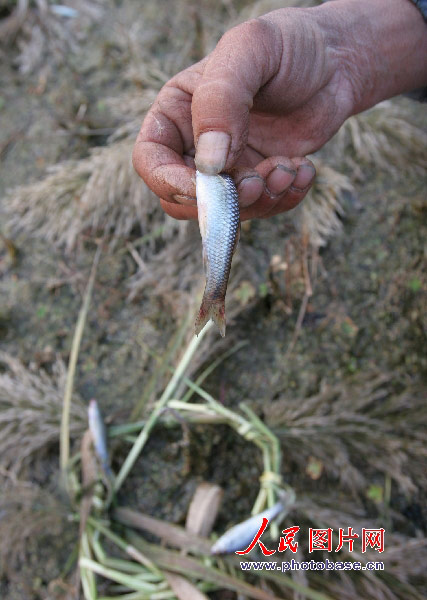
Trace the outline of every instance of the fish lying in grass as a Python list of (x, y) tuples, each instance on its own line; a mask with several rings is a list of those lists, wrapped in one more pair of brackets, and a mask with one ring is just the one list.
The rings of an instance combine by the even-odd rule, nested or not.
[(96, 455), (97, 455), (104, 473), (109, 477), (113, 476), (109, 464), (109, 458), (107, 446), (107, 435), (105, 425), (96, 400), (92, 398), (89, 403), (88, 414), (89, 430), (90, 430)]
[(284, 505), (283, 501), (279, 501), (268, 509), (232, 527), (215, 542), (211, 549), (211, 554), (226, 554), (247, 549), (248, 548), (261, 526), (265, 517), (270, 521), (286, 510), (286, 506)]
[(203, 260), (206, 279), (206, 284), (200, 309), (195, 325), (195, 331), (197, 336), (211, 318), (217, 325), (223, 337), (225, 333), (225, 297), (233, 254), (238, 242), (240, 231), (240, 215), (237, 189), (231, 176), (226, 174), (212, 175), (206, 175), (196, 171), (196, 189), (199, 226), (202, 238), (203, 248)]

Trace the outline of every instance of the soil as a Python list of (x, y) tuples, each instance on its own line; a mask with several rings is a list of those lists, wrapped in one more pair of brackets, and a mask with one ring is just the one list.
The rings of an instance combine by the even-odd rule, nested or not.
[[(261, 416), (267, 404), (286, 397), (306, 398), (319, 392), (323, 385), (355, 385), (378, 373), (400, 373), (415, 388), (425, 394), (426, 359), (425, 284), (425, 178), (400, 172), (393, 178), (379, 170), (367, 169), (356, 185), (357, 198), (348, 204), (341, 234), (320, 251), (321, 267), (294, 350), (288, 354), (302, 295), (294, 294), (291, 312), (284, 310), (284, 298), (270, 287), (269, 266), (272, 254), (284, 254), (283, 232), (286, 225), (285, 216), (253, 223), (242, 234), (241, 253), (249, 247), (258, 251), (257, 275), (268, 291), (246, 307), (228, 328), (228, 344), (244, 339), (249, 343), (216, 369), (205, 384), (208, 391), (232, 408), (244, 400)], [(77, 134), (76, 115), (81, 105), (88, 105), (84, 126), (105, 131), (118, 125), (102, 104), (102, 98), (120, 93), (129, 83), (121, 79), (121, 67), (111, 37), (111, 28), (122, 7), (133, 2), (124, 0), (92, 27), (77, 51), (58, 64), (47, 58), (47, 71), (40, 68), (25, 76), (17, 68), (18, 47), (11, 45), (0, 62), (0, 226), (2, 232), (7, 189), (42, 178), (47, 167), (66, 159), (86, 157), (91, 147), (105, 143), (106, 135), (89, 136)], [(136, 267), (126, 253), (115, 252), (102, 257), (80, 354), (75, 389), (85, 402), (95, 396), (111, 422), (124, 422), (144, 391), (153, 363), (143, 346), (147, 344), (161, 356), (177, 326), (154, 297), (150, 306), (127, 302), (127, 282)], [(68, 255), (44, 242), (22, 234), (12, 240), (18, 251), (15, 263), (9, 263), (8, 249), (0, 244), (0, 348), (26, 363), (48, 370), (52, 355), (68, 361), (73, 333), (95, 246), (88, 238), (79, 249)], [(180, 430), (157, 430), (121, 491), (118, 501), (176, 523), (183, 523), (190, 499), (198, 481), (207, 480), (220, 484), (226, 492), (217, 531), (248, 516), (257, 492), (261, 463), (259, 452), (225, 427), (196, 427), (191, 432), (190, 459)], [(6, 570), (0, 584), (0, 596), (6, 600), (54, 597), (48, 583), (59, 577), (76, 540), (75, 526), (64, 519), (62, 535), (47, 531), (27, 541), (22, 561)], [(25, 477), (49, 491), (61, 502), (58, 491), (57, 448), (53, 447), (34, 463)], [(413, 532), (427, 531), (426, 508), (418, 492), (406, 497), (396, 490), (391, 503), (392, 509), (407, 516)], [(341, 483), (328, 478), (313, 482), (305, 473), (297, 472), (284, 460), (287, 478), (299, 493), (325, 493)], [(427, 107), (401, 99), (421, 128), (427, 126)], [(113, 468), (119, 466), (125, 454), (121, 447), (113, 455)], [(366, 516), (376, 510), (367, 503)], [(373, 482), (379, 473), (371, 473)]]

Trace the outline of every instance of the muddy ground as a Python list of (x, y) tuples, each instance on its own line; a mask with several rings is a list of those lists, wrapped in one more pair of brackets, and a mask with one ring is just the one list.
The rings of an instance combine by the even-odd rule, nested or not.
[[(425, 173), (396, 172), (393, 177), (377, 168), (363, 167), (363, 179), (355, 182), (356, 195), (347, 201), (342, 232), (319, 251), (319, 267), (307, 311), (292, 353), (288, 353), (303, 293), (299, 283), (288, 301), (281, 272), (272, 276), (269, 267), (272, 255), (285, 256), (286, 216), (252, 223), (242, 231), (241, 257), (257, 257), (252, 285), (258, 292), (229, 325), (224, 349), (243, 339), (249, 343), (210, 374), (205, 388), (228, 406), (235, 407), (244, 399), (280, 437), (283, 449), (283, 475), (303, 502), (313, 502), (357, 518), (406, 536), (407, 543), (424, 538), (427, 528), (424, 481), (405, 487), (399, 472), (408, 469), (412, 478), (425, 467), (425, 457), (405, 454), (394, 479), (392, 467), (380, 468), (393, 446), (379, 438), (371, 450), (347, 446), (350, 477), (345, 477), (346, 465), (334, 463), (334, 442), (346, 444), (345, 429), (335, 432), (336, 420), (307, 439), (289, 429), (281, 407), (301, 403), (332, 388), (335, 402), (345, 395), (346, 409), (370, 394), (378, 377), (384, 377), (385, 395), (389, 404), (406, 392), (410, 397), (407, 428), (405, 407), (382, 412), (383, 407), (371, 409), (400, 440), (399, 452), (404, 454), (405, 441), (425, 420), (422, 399), (426, 394)], [(92, 147), (105, 145), (109, 132), (120, 124), (103, 101), (131, 88), (136, 94), (141, 85), (123, 77), (124, 50), (114, 41), (136, 10), (131, 1), (112, 4), (95, 22), (85, 22), (78, 47), (55, 58), (56, 48), (50, 46), (28, 74), (19, 69), (19, 44), (10, 41), (3, 49), (0, 72), (0, 229), (18, 251), (15, 258), (0, 241), (0, 348), (33, 368), (50, 371), (55, 357), (68, 361), (72, 336), (95, 249), (90, 231), (69, 254), (31, 235), (9, 233), (4, 205), (9, 189), (42, 178), (48, 166), (70, 158), (85, 158)], [(146, 348), (162, 357), (179, 322), (162, 298), (147, 290), (130, 303), (127, 284), (138, 268), (123, 243), (102, 257), (79, 358), (75, 387), (83, 402), (96, 397), (111, 422), (125, 422), (143, 392), (156, 362)], [(257, 451), (225, 427), (197, 427), (192, 428), (190, 460), (179, 431), (158, 431), (149, 442), (132, 475), (123, 488), (118, 501), (176, 523), (183, 523), (191, 495), (201, 479), (220, 484), (226, 492), (216, 531), (247, 516), (257, 493), (261, 462)], [(0, 581), (0, 595), (7, 600), (55, 597), (48, 583), (59, 577), (76, 540), (75, 525), (62, 518), (25, 539), (16, 559), (8, 563), (9, 542), (3, 538), (3, 577)], [(58, 446), (52, 444), (28, 463), (18, 478), (38, 485), (58, 499)], [(399, 102), (421, 129), (427, 126), (427, 108), (403, 98)], [(149, 2), (144, 16), (150, 32), (164, 29), (164, 2), (158, 16)], [(224, 28), (243, 3), (224, 3), (214, 22)], [(411, 598), (426, 591), (426, 583), (419, 574), (405, 573), (400, 577), (411, 584)], [(112, 466), (117, 469), (124, 457), (124, 448), (116, 448)], [(166, 32), (155, 48), (159, 57), (168, 43)], [(314, 477), (308, 467), (317, 458), (321, 474)], [(297, 513), (292, 518), (307, 524), (307, 512)], [(351, 481), (359, 471), (363, 478), (352, 486)], [(321, 415), (332, 413), (326, 400)], [(386, 478), (390, 478), (391, 494), (386, 496)], [(20, 544), (19, 535), (11, 540), (13, 547)], [(129, 239), (137, 239), (141, 232), (134, 230)], [(75, 117), (86, 106), (83, 119)]]

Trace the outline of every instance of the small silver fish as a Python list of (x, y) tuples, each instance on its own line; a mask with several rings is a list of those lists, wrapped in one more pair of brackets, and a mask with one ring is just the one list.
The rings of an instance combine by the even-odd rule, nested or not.
[(282, 512), (286, 510), (284, 503), (279, 501), (270, 508), (232, 527), (215, 542), (211, 549), (211, 554), (219, 554), (232, 553), (237, 551), (244, 550), (249, 546), (263, 523), (263, 519), (266, 518), (270, 521), (278, 516)]
[(78, 16), (79, 12), (73, 8), (68, 6), (57, 4), (54, 4), (50, 5), (50, 11), (59, 16), (67, 18), (74, 18)]
[(221, 335), (225, 336), (225, 297), (233, 254), (236, 248), (240, 233), (240, 214), (237, 189), (231, 176), (227, 174), (207, 175), (196, 171), (196, 189), (199, 225), (203, 246), (203, 260), (206, 279), (206, 285), (200, 309), (195, 325), (195, 331), (197, 336), (211, 318), (219, 328)]
[(109, 458), (107, 446), (107, 435), (105, 425), (96, 400), (92, 398), (89, 403), (88, 412), (89, 429), (91, 433), (95, 451), (100, 461), (102, 468), (107, 475), (111, 477), (112, 473), (109, 464)]

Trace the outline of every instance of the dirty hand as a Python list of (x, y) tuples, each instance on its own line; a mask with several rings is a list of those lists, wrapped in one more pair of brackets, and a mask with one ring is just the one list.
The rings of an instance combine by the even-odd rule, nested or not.
[[(144, 121), (135, 146), (133, 158), (137, 172), (160, 198), (162, 206), (169, 215), (181, 219), (196, 218), (195, 166), (207, 175), (227, 171), (232, 173), (238, 187), (242, 219), (270, 216), (291, 209), (302, 200), (313, 182), (315, 171), (311, 162), (303, 156), (321, 148), (335, 133), (347, 117), (373, 105), (382, 99), (413, 88), (420, 77), (420, 68), (411, 74), (404, 67), (401, 56), (413, 53), (424, 31), (424, 23), (416, 8), (405, 0), (343, 0), (308, 9), (281, 9), (233, 28), (222, 37), (214, 51), (203, 60), (178, 74), (163, 87)], [(391, 35), (398, 27), (409, 32), (400, 34), (398, 45)]]

